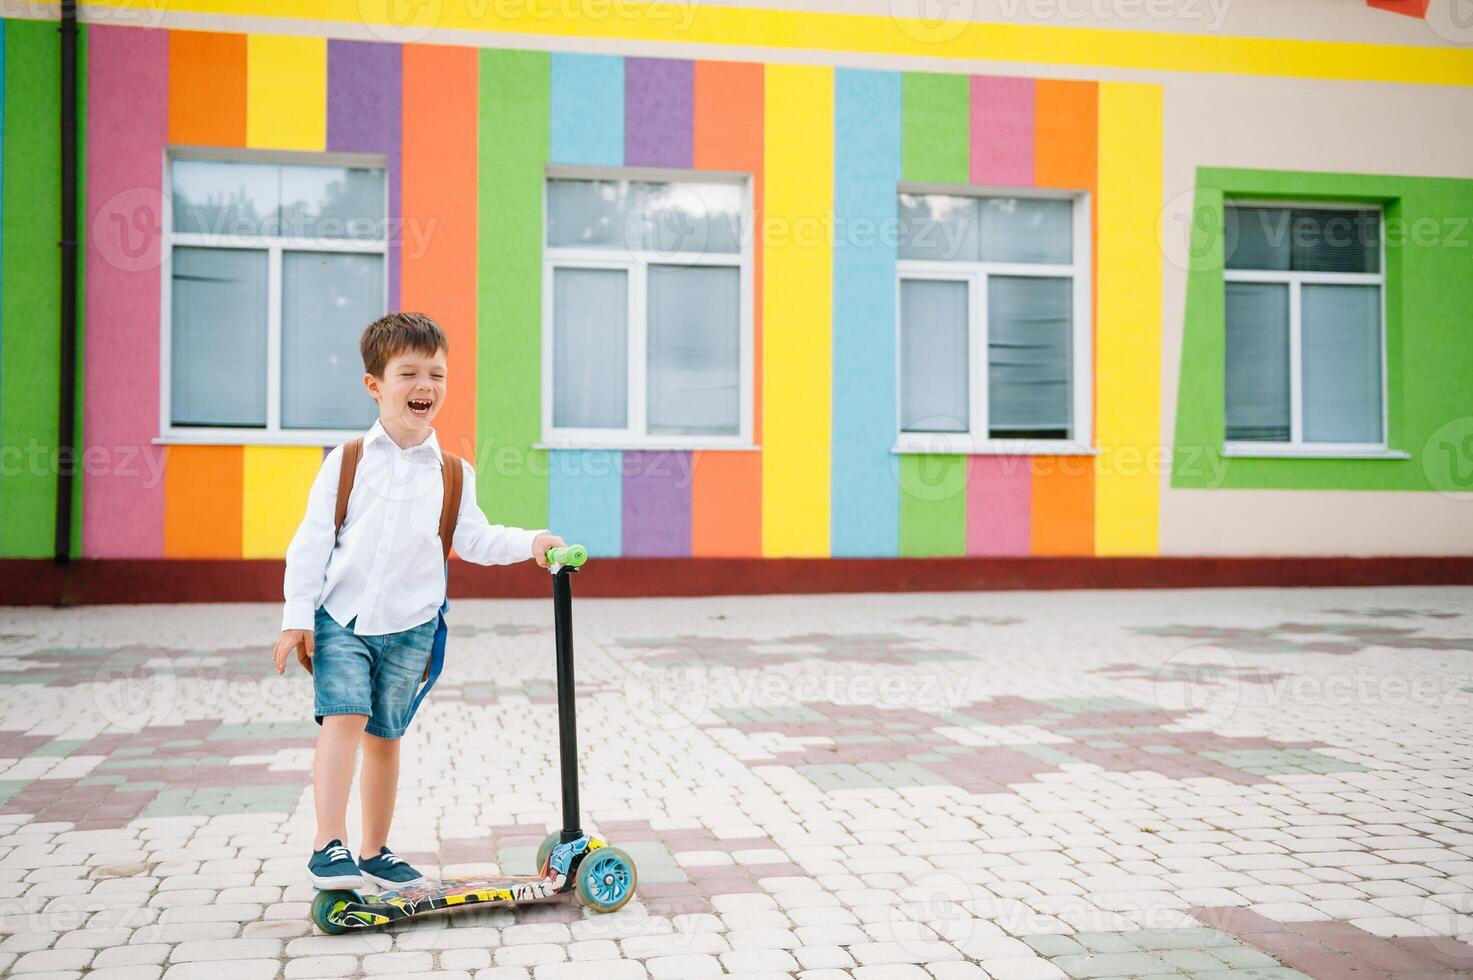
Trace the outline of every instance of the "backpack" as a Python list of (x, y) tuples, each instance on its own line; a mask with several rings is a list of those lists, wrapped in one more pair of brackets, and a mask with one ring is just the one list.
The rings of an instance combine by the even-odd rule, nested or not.
[[(447, 575), (447, 596), (440, 609), (434, 646), (422, 679), (424, 686), (413, 701), (409, 713), (410, 719), (439, 674), (443, 663), (444, 648), (447, 629), (444, 614), (448, 607), (448, 563), (462, 495), (463, 473), (460, 457), (442, 449), (443, 496), (439, 529)], [(335, 540), (345, 522), (348, 502), (354, 483), (357, 467), (362, 454), (364, 439), (360, 437), (343, 445), (335, 510)], [(312, 660), (303, 647), (298, 647), (298, 661), (310, 675), (313, 671)]]

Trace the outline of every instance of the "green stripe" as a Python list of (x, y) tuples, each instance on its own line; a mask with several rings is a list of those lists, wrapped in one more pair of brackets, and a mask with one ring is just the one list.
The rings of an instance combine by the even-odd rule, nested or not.
[[(907, 182), (953, 184), (969, 183), (969, 81), (966, 75), (906, 73), (902, 77), (902, 180)], [(899, 551), (903, 557), (965, 554), (967, 460), (965, 456), (905, 454), (899, 457), (900, 500)]]
[(905, 73), (902, 79), (902, 180), (909, 182), (964, 184), (969, 183), (970, 99), (968, 75)]
[(905, 454), (900, 457), (900, 554), (905, 557), (966, 554), (967, 457), (953, 455)]
[(547, 453), (531, 448), (541, 437), (541, 391), (540, 380), (543, 180), (550, 147), (550, 62), (548, 53), (483, 49), (480, 54), (479, 208), (477, 389), (478, 499), (493, 521), (531, 528), (546, 527), (548, 510)]
[(52, 22), (11, 20), (6, 26), (3, 170), (0, 210), (4, 217), (0, 250), (0, 322), (4, 322), (0, 363), (5, 375), (0, 384), (0, 557), (45, 557), (53, 553), (56, 477), (53, 461), (57, 438), (59, 284), (60, 264), (58, 251), (60, 154), (56, 130), (59, 112), (59, 36)]

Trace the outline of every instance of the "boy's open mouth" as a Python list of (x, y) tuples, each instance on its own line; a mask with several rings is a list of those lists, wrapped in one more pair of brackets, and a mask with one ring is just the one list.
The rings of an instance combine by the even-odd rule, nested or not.
[(417, 417), (427, 417), (431, 407), (431, 400), (425, 399), (410, 399), (407, 404), (410, 414)]

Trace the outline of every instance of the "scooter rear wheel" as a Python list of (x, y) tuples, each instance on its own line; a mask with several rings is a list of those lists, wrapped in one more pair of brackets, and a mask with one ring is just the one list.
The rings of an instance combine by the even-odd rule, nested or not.
[(637, 869), (628, 854), (617, 848), (601, 847), (591, 852), (584, 857), (577, 870), (576, 889), (580, 901), (592, 910), (602, 913), (613, 912), (621, 908), (632, 898), (637, 886)]
[(328, 915), (339, 902), (361, 902), (361, 898), (356, 892), (344, 890), (326, 890), (317, 892), (312, 901), (310, 913), (313, 923), (324, 933), (330, 935), (339, 935), (348, 931), (348, 927), (331, 921)]
[(561, 835), (559, 831), (553, 831), (540, 845), (536, 853), (536, 864), (534, 870), (536, 874), (541, 874), (551, 852), (559, 841)]

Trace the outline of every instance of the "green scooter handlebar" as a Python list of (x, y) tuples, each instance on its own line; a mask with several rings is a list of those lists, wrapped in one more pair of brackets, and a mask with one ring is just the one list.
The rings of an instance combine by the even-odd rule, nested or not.
[(562, 547), (555, 547), (548, 550), (546, 557), (550, 565), (577, 568), (585, 564), (589, 556), (585, 546), (575, 544)]

